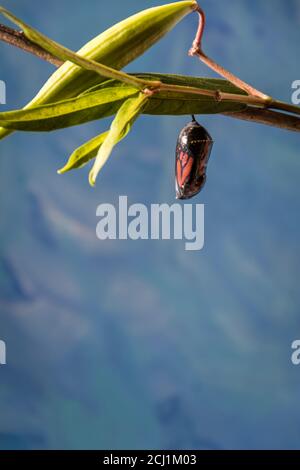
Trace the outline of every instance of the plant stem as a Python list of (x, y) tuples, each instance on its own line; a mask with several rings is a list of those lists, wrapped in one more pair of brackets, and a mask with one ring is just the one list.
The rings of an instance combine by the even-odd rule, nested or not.
[(157, 93), (164, 91), (168, 91), (172, 93), (180, 93), (196, 95), (209, 96), (213, 98), (217, 101), (231, 101), (253, 105), (264, 108), (266, 107), (266, 103), (264, 99), (257, 97), (246, 95), (241, 94), (227, 93), (219, 91), (210, 90), (193, 87), (177, 85), (172, 85), (161, 82), (160, 87), (153, 91)]
[(284, 102), (276, 100), (273, 100), (269, 103), (268, 108), (271, 108), (286, 111), (286, 112), (300, 115), (300, 107), (295, 105), (294, 105)]
[(220, 65), (218, 64), (212, 59), (205, 54), (202, 49), (202, 40), (205, 27), (206, 23), (206, 19), (204, 11), (198, 6), (197, 10), (199, 17), (199, 24), (197, 32), (192, 47), (189, 52), (189, 55), (196, 56), (204, 63), (210, 68), (218, 74), (225, 78), (239, 88), (245, 91), (250, 95), (259, 98), (268, 102), (271, 98), (253, 87), (240, 79)]
[(257, 97), (267, 102), (271, 100), (271, 98), (263, 93), (257, 90), (253, 87), (240, 79), (210, 58), (200, 49), (195, 50), (192, 48), (189, 52), (190, 55), (199, 57), (200, 60), (204, 63), (210, 68), (220, 75), (225, 78), (239, 88), (247, 92), (249, 96)]
[(295, 132), (300, 132), (300, 120), (298, 117), (286, 114), (265, 109), (254, 108), (252, 107), (247, 107), (247, 109), (237, 112), (226, 112), (221, 114), (237, 119), (243, 120), (266, 125)]
[(159, 88), (160, 82), (154, 82), (147, 81), (134, 77), (123, 72), (99, 63), (91, 59), (87, 59), (66, 48), (60, 48), (64, 52), (57, 51), (57, 55), (60, 59), (64, 60), (68, 60), (78, 66), (83, 68), (97, 73), (103, 77), (118, 80), (129, 85), (131, 85), (141, 90), (152, 87), (155, 88)]
[(19, 48), (36, 56), (58, 67), (64, 63), (58, 59), (58, 58), (47, 52), (43, 49), (26, 38), (23, 32), (20, 32), (13, 29), (4, 25), (0, 24), (0, 40), (1, 40), (9, 44)]
[[(172, 85), (161, 82), (160, 87), (154, 91), (154, 93), (166, 91), (177, 93), (182, 93), (196, 95), (209, 96), (215, 98), (216, 101), (232, 101), (240, 103), (243, 103), (265, 109), (276, 109), (285, 111), (291, 113), (300, 115), (300, 107), (290, 104), (269, 98), (268, 98), (267, 102), (265, 99), (255, 96), (221, 92), (222, 91), (216, 91), (186, 86)], [(282, 112), (281, 114), (283, 117), (284, 115)]]

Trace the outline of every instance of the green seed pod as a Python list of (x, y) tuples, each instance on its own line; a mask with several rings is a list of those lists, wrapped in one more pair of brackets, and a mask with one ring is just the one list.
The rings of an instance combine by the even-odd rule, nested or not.
[[(181, 1), (145, 10), (130, 17), (113, 26), (89, 42), (78, 51), (79, 55), (119, 70), (142, 54), (160, 39), (178, 23), (187, 14), (196, 9), (197, 5), (196, 0)], [(98, 74), (86, 70), (68, 61), (56, 70), (35, 97), (26, 107), (51, 103), (76, 96), (88, 88), (102, 81)], [(0, 12), (15, 22), (20, 23), (18, 19), (1, 6)], [(0, 139), (13, 132), (0, 127)]]

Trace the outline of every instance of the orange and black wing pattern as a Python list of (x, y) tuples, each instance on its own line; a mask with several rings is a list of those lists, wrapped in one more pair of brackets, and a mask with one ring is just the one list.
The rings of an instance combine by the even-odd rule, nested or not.
[(204, 127), (199, 124), (193, 117), (193, 121), (183, 128), (179, 135), (176, 148), (175, 174), (176, 192), (176, 199), (188, 199), (193, 197), (200, 192), (204, 185), (206, 180), (206, 170), (211, 151), (213, 145), (213, 141), (211, 137)]

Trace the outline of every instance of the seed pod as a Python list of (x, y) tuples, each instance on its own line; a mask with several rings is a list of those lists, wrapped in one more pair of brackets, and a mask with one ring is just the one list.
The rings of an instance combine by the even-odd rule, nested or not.
[(176, 194), (176, 199), (190, 199), (201, 191), (206, 181), (206, 169), (213, 144), (213, 140), (205, 128), (198, 123), (193, 116), (193, 120), (186, 126), (182, 130), (179, 135), (176, 149), (175, 172)]
[[(196, 9), (197, 5), (196, 0), (186, 0), (151, 8), (142, 11), (116, 24), (90, 41), (78, 51), (79, 55), (119, 70), (141, 55), (166, 34), (186, 15)], [(34, 98), (26, 107), (27, 108), (38, 105), (52, 103), (74, 97), (78, 95), (88, 88), (101, 82), (101, 77), (97, 74), (84, 69), (67, 61), (53, 73), (45, 84)], [(17, 18), (1, 6), (0, 12), (16, 23), (20, 22)], [(0, 140), (13, 131), (0, 127)], [(103, 81), (107, 80), (103, 77)]]

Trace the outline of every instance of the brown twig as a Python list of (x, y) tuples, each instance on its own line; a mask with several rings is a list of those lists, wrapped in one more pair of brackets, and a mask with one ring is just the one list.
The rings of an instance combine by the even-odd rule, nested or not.
[(64, 63), (43, 49), (26, 38), (23, 32), (20, 32), (13, 29), (4, 25), (0, 24), (0, 40), (1, 40), (9, 44), (19, 48), (36, 56), (58, 67)]
[(247, 92), (250, 96), (257, 97), (264, 100), (268, 103), (271, 99), (266, 95), (240, 79), (220, 65), (218, 64), (212, 59), (205, 54), (202, 49), (202, 40), (205, 27), (206, 23), (206, 17), (204, 12), (199, 5), (195, 11), (199, 14), (199, 23), (198, 28), (192, 47), (189, 51), (189, 56), (196, 56), (204, 63), (210, 68), (218, 74), (225, 78), (239, 88)]
[(290, 131), (296, 132), (300, 132), (300, 120), (298, 117), (286, 114), (265, 109), (260, 109), (252, 107), (248, 107), (247, 109), (242, 111), (236, 112), (226, 112), (222, 114), (237, 119), (258, 123), (283, 129)]

